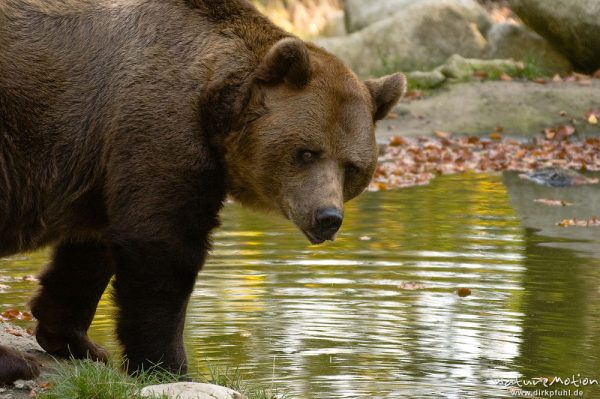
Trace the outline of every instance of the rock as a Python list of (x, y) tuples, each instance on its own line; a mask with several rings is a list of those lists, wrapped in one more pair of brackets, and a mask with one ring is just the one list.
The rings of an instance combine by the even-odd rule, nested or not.
[(477, 7), (487, 17), (484, 10), (472, 0), (418, 0), (390, 17), (373, 24), (364, 29), (344, 37), (321, 39), (315, 42), (339, 57), (351, 66), (356, 73), (363, 77), (382, 75), (401, 70), (407, 71), (432, 69), (443, 63), (450, 55), (457, 54), (471, 58), (481, 58), (487, 47), (487, 42), (478, 27), (479, 16), (472, 11)]
[(592, 72), (600, 68), (600, 20), (600, 0), (574, 0), (570, 1), (558, 0), (510, 0), (511, 8), (524, 22), (548, 41), (571, 60), (575, 66), (585, 71)]
[(346, 30), (350, 33), (360, 30), (367, 26), (377, 22), (390, 16), (412, 4), (416, 0), (373, 0), (369, 1), (359, 0), (344, 0), (344, 10)]
[(593, 80), (591, 86), (582, 86), (575, 82), (550, 83), (543, 85), (532, 82), (510, 81), (469, 82), (446, 85), (437, 91), (421, 100), (400, 103), (393, 111), (398, 117), (394, 119), (385, 119), (377, 123), (377, 139), (385, 142), (391, 135), (428, 135), (437, 130), (471, 134), (488, 134), (498, 127), (503, 127), (503, 135), (528, 136), (540, 133), (545, 128), (562, 124), (573, 124), (572, 119), (580, 121), (575, 126), (579, 136), (600, 133), (598, 125), (590, 125), (585, 122), (585, 113), (598, 106), (598, 94), (600, 90), (600, 80)]
[(540, 68), (540, 72), (547, 75), (560, 74), (567, 74), (572, 70), (572, 66), (569, 60), (561, 53), (554, 48), (542, 37), (524, 25), (520, 25), (509, 23), (500, 23), (492, 26), (488, 33), (489, 51), (486, 58), (502, 59), (506, 59), (510, 58), (532, 64)]
[(445, 77), (460, 80), (462, 80), (470, 77), (477, 71), (486, 73), (490, 75), (498, 75), (504, 72), (510, 74), (514, 73), (525, 68), (524, 67), (523, 63), (512, 60), (492, 60), (470, 59), (466, 59), (458, 55), (453, 55), (446, 63), (439, 68), (439, 70)]
[(321, 36), (326, 37), (344, 36), (347, 33), (344, 20), (344, 15), (342, 11), (341, 11), (330, 14), (328, 18), (320, 33)]
[(442, 84), (446, 81), (446, 77), (438, 70), (423, 72), (425, 71), (413, 71), (406, 74), (410, 87), (427, 88), (433, 88), (437, 87)]
[(25, 390), (30, 391), (38, 386), (36, 382), (32, 380), (17, 380), (13, 382), (13, 387), (16, 389), (21, 390)]
[(144, 387), (140, 393), (142, 397), (152, 398), (153, 397), (163, 395), (167, 395), (171, 398), (184, 399), (244, 399), (244, 396), (234, 390), (220, 386), (211, 384), (186, 382), (181, 382), (179, 383), (161, 384)]
[[(368, 1), (362, 0), (345, 0), (344, 5), (346, 28), (349, 33), (355, 32), (381, 20), (388, 18), (398, 12), (401, 12), (408, 7), (424, 0), (372, 0)], [(456, 2), (459, 3), (464, 7), (464, 12), (471, 14), (470, 19), (476, 21), (479, 30), (485, 34), (491, 25), (490, 20), (486, 13), (476, 2), (469, 0), (460, 0)]]

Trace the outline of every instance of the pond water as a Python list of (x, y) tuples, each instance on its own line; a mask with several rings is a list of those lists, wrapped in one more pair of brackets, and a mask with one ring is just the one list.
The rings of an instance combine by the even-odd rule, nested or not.
[[(600, 228), (562, 228), (554, 225), (564, 218), (600, 216), (600, 189), (593, 186), (569, 189), (543, 188), (522, 181), (515, 176), (465, 174), (435, 179), (431, 185), (390, 192), (366, 193), (348, 205), (345, 222), (337, 242), (312, 247), (292, 225), (276, 216), (265, 216), (228, 204), (223, 214), (223, 227), (215, 233), (213, 253), (199, 278), (189, 308), (185, 337), (192, 368), (204, 372), (207, 363), (239, 367), (248, 381), (286, 388), (290, 398), (513, 398), (514, 384), (541, 377), (574, 378), (579, 383), (536, 388), (551, 391), (562, 389), (581, 390), (588, 397), (600, 397), (598, 384), (585, 384), (584, 378), (600, 380)], [(47, 251), (0, 260), (0, 272), (17, 278), (0, 296), (0, 308), (24, 307), (37, 283), (19, 278), (36, 273), (47, 258)], [(107, 294), (102, 300), (90, 334), (114, 352), (118, 350), (113, 330), (114, 310)], [(552, 207), (532, 202), (535, 197), (566, 199), (576, 204), (571, 207)], [(458, 287), (470, 288), (472, 295), (462, 298), (455, 293)]]

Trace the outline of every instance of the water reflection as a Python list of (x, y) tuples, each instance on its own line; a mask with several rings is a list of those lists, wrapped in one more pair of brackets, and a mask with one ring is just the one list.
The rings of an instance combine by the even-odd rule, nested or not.
[[(507, 189), (501, 176), (463, 175), (438, 178), (431, 185), (387, 193), (366, 194), (350, 205), (339, 240), (326, 246), (307, 246), (304, 237), (285, 221), (248, 212), (235, 205), (226, 207), (222, 229), (215, 234), (215, 250), (198, 281), (189, 310), (185, 337), (191, 359), (201, 372), (209, 362), (240, 366), (248, 379), (289, 388), (291, 398), (486, 398), (512, 397), (507, 388), (493, 383), (495, 379), (578, 374), (598, 379), (598, 349), (600, 260), (589, 251), (546, 245), (563, 239), (538, 235), (523, 218), (522, 207), (515, 205), (514, 198), (526, 191)], [(117, 346), (112, 331), (113, 309), (105, 295), (93, 325), (92, 336), (114, 350)], [(0, 270), (15, 276), (30, 274), (44, 260), (43, 253), (28, 259), (0, 260)], [(33, 287), (32, 282), (20, 281), (2, 295), (2, 306), (23, 306)], [(459, 298), (454, 291), (464, 285), (474, 293), (466, 298)]]

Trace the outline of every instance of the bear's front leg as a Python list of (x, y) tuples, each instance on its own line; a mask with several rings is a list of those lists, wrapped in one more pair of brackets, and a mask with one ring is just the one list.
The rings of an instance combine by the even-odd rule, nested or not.
[(205, 249), (203, 245), (189, 246), (165, 242), (129, 240), (114, 243), (113, 252), (116, 263), (115, 296), (120, 312), (118, 318), (117, 332), (124, 349), (128, 373), (132, 373), (139, 370), (146, 370), (156, 367), (179, 374), (187, 374), (187, 364), (182, 337), (188, 300), (192, 292), (197, 274), (204, 259)]
[(117, 333), (124, 350), (128, 372), (157, 367), (181, 374), (188, 373), (183, 343), (183, 331), (187, 304), (195, 283), (196, 277), (203, 264), (209, 245), (209, 232), (218, 225), (218, 216), (225, 194), (223, 174), (220, 163), (215, 160), (208, 148), (197, 141), (198, 133), (193, 130), (185, 133), (181, 122), (186, 118), (178, 116), (175, 120), (163, 119), (171, 124), (171, 129), (161, 128), (156, 119), (146, 130), (137, 125), (135, 130), (116, 135), (106, 177), (106, 205), (109, 224), (104, 236), (111, 242), (111, 253), (115, 262), (115, 299), (119, 309), (117, 324)]
[(113, 273), (113, 265), (107, 245), (101, 242), (84, 242), (66, 241), (56, 247), (50, 264), (40, 276), (41, 288), (30, 304), (33, 315), (39, 320), (36, 329), (36, 338), (41, 347), (52, 355), (64, 357), (87, 358), (106, 362), (108, 358), (107, 352), (88, 338), (87, 332), (95, 313), (97, 305)]

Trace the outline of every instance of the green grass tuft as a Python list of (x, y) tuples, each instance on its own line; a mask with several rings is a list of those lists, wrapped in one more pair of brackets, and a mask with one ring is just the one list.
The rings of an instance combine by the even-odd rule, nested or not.
[[(60, 364), (49, 379), (50, 387), (47, 391), (41, 392), (37, 397), (41, 399), (74, 399), (78, 398), (93, 399), (136, 399), (141, 398), (139, 393), (141, 388), (148, 385), (176, 382), (178, 377), (169, 373), (153, 370), (138, 373), (136, 376), (129, 376), (122, 371), (120, 367), (113, 365), (107, 365), (89, 360), (74, 360), (67, 364)], [(163, 396), (159, 399), (167, 399), (167, 396)]]
[(280, 392), (272, 385), (267, 388), (246, 382), (243, 377), (241, 371), (237, 368), (221, 367), (210, 364), (208, 365), (209, 375), (204, 380), (203, 382), (224, 386), (244, 394), (247, 399), (286, 399), (288, 395), (284, 392)]
[[(58, 364), (55, 370), (49, 378), (49, 388), (37, 395), (38, 399), (141, 399), (140, 391), (144, 386), (177, 382), (179, 377), (174, 374), (162, 371), (158, 367), (154, 369), (140, 372), (133, 376), (127, 375), (119, 365), (112, 364), (107, 365), (89, 360), (72, 360), (71, 362)], [(286, 394), (278, 392), (272, 387), (265, 388), (244, 381), (240, 369), (226, 368), (209, 365), (209, 376), (194, 378), (200, 382), (216, 384), (230, 388), (242, 393), (248, 399), (286, 399)], [(168, 396), (164, 395), (155, 398), (160, 399), (168, 399)]]

